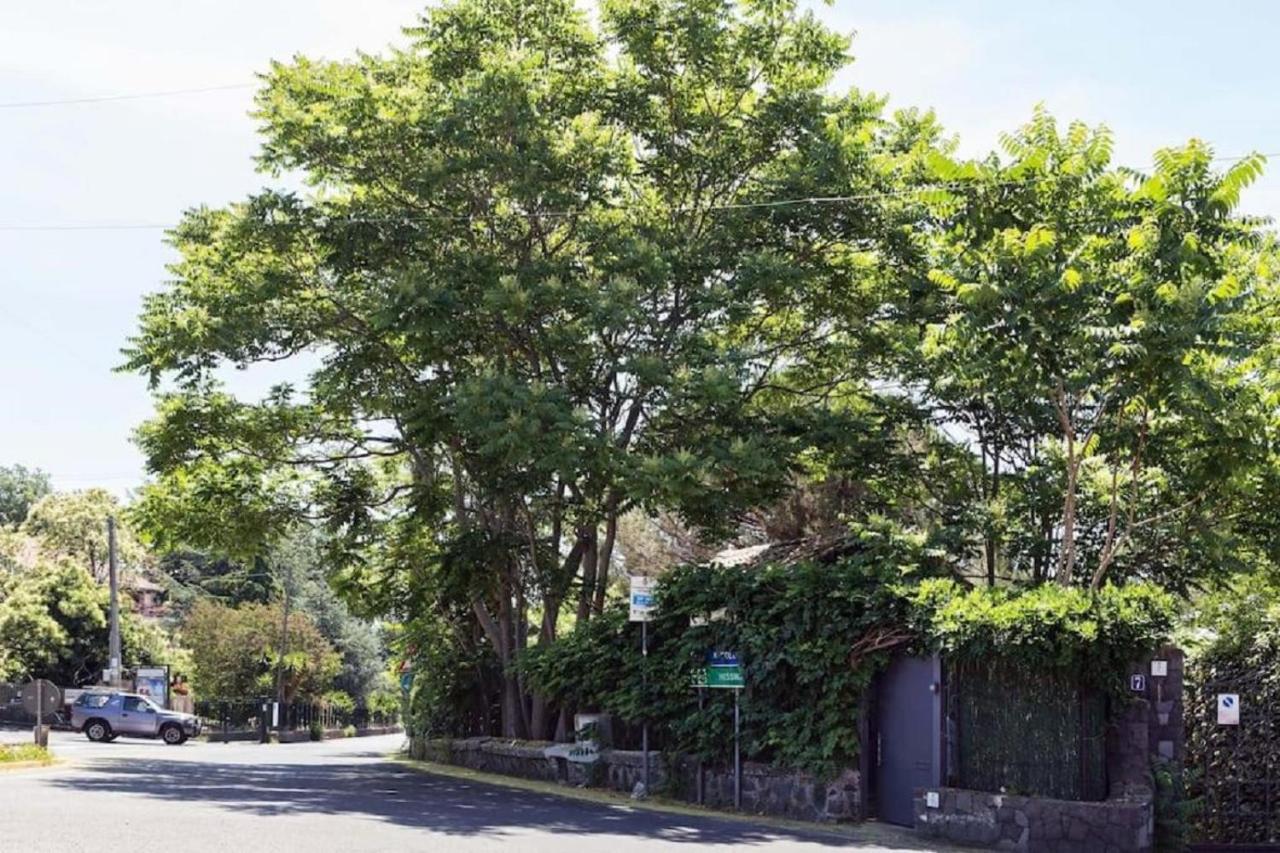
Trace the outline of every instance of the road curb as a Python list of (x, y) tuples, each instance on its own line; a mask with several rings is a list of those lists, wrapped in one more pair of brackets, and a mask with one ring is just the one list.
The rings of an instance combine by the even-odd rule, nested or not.
[[(564, 799), (629, 809), (771, 827), (776, 829), (858, 843), (877, 844), (924, 853), (960, 853), (962, 848), (941, 846), (929, 839), (916, 837), (910, 830), (871, 823), (828, 825), (809, 823), (770, 816), (720, 811), (660, 798), (633, 800), (625, 794), (603, 789), (570, 787), (547, 782), (482, 772), (456, 766), (412, 759), (402, 753), (388, 755), (389, 760), (416, 773), (479, 783), (559, 797)], [(908, 842), (912, 847), (901, 847)]]

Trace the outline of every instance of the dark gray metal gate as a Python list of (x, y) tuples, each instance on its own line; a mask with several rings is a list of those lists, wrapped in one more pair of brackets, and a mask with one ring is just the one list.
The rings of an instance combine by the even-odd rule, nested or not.
[(879, 820), (910, 826), (913, 821), (913, 798), (915, 789), (940, 785), (941, 779), (941, 667), (938, 658), (899, 657), (893, 661), (880, 678), (877, 694), (874, 794)]
[[(1280, 849), (1280, 687), (1262, 666), (1199, 663), (1188, 667), (1188, 688), (1186, 692), (1187, 764), (1191, 781), (1192, 811), (1192, 835), (1199, 849), (1234, 849), (1245, 850)], [(1234, 694), (1239, 696), (1239, 725), (1218, 724), (1218, 695)]]

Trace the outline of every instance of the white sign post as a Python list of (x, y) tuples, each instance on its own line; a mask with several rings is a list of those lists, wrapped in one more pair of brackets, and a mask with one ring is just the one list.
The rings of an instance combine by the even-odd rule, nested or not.
[(629, 621), (636, 622), (649, 622), (654, 608), (654, 591), (657, 581), (653, 578), (633, 575), (630, 579), (630, 606)]
[(1240, 719), (1240, 702), (1238, 694), (1217, 694), (1217, 721), (1219, 725), (1239, 725)]
[[(647, 624), (655, 607), (653, 594), (656, 583), (655, 578), (640, 576), (630, 576), (630, 606), (629, 621), (642, 623), (642, 657), (645, 663), (645, 668), (642, 672), (644, 697), (647, 704)], [(648, 733), (647, 714), (642, 723), (643, 780), (646, 798), (650, 791)]]

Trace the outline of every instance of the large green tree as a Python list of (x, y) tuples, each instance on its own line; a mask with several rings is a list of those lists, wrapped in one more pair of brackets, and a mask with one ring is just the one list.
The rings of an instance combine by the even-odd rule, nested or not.
[[(21, 680), (38, 677), (49, 679), (64, 687), (96, 683), (107, 664), (108, 636), (108, 592), (80, 564), (64, 559), (40, 562), (17, 573), (0, 573), (0, 680)], [(145, 624), (127, 610), (122, 613), (122, 649), (126, 666), (170, 663), (167, 640), (158, 630)]]
[[(811, 407), (838, 387), (857, 395), (870, 353), (887, 346), (883, 295), (895, 245), (911, 246), (894, 228), (888, 199), (902, 160), (932, 128), (915, 119), (890, 126), (873, 97), (828, 91), (834, 74), (849, 61), (846, 42), (788, 1), (606, 0), (592, 16), (571, 0), (456, 0), (427, 11), (404, 50), (342, 62), (296, 61), (272, 66), (258, 99), (264, 170), (305, 176), (313, 193), (265, 192), (225, 209), (191, 211), (170, 237), (179, 256), (169, 288), (149, 298), (126, 364), (160, 388), (157, 416), (139, 435), (155, 479), (136, 517), (168, 540), (259, 553), (305, 515), (327, 523), (347, 591), (369, 611), (469, 617), (500, 661), (503, 732), (544, 735), (552, 722), (544, 702), (526, 696), (511, 664), (533, 635), (552, 640), (562, 610), (587, 620), (603, 606), (621, 516), (633, 509), (672, 509), (692, 525), (714, 530), (783, 489), (815, 423)], [(321, 362), (302, 387), (282, 387), (258, 403), (234, 399), (215, 384), (218, 369), (286, 359), (310, 352)]]
[(934, 155), (932, 178), (946, 184), (927, 193), (934, 219), (925, 234), (930, 246), (929, 288), (919, 304), (928, 321), (907, 375), (939, 425), (973, 447), (980, 462), (969, 497), (984, 510), (980, 522), (987, 579), (994, 581), (998, 563), (1018, 578), (1099, 585), (1110, 575), (1153, 577), (1182, 589), (1216, 572), (1234, 569), (1250, 547), (1273, 550), (1275, 528), (1249, 527), (1253, 507), (1265, 502), (1274, 436), (1274, 342), (1278, 328), (1275, 249), (1252, 222), (1236, 213), (1241, 193), (1261, 172), (1261, 158), (1249, 157), (1216, 171), (1212, 152), (1200, 142), (1158, 152), (1150, 175), (1112, 165), (1111, 134), (1076, 123), (1063, 130), (1041, 109), (1029, 124), (1004, 138), (1004, 155), (965, 164)]
[(245, 604), (235, 608), (205, 600), (197, 603), (183, 625), (181, 635), (184, 643), (191, 651), (195, 688), (203, 698), (214, 700), (243, 700), (274, 694), (276, 677), (282, 674), (285, 702), (301, 699), (316, 700), (329, 689), (340, 668), (340, 656), (325, 639), (308, 615), (292, 611), (288, 618), (288, 649), (282, 654), (281, 644), (284, 615), (280, 604)]

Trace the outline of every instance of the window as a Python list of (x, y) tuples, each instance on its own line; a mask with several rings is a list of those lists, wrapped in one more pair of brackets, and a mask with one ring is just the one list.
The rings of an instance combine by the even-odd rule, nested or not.
[(143, 712), (144, 713), (153, 711), (154, 707), (145, 697), (130, 696), (124, 698), (124, 710), (127, 711)]
[(85, 693), (78, 698), (76, 704), (81, 706), (96, 709), (104, 708), (112, 698), (110, 694), (100, 693)]

